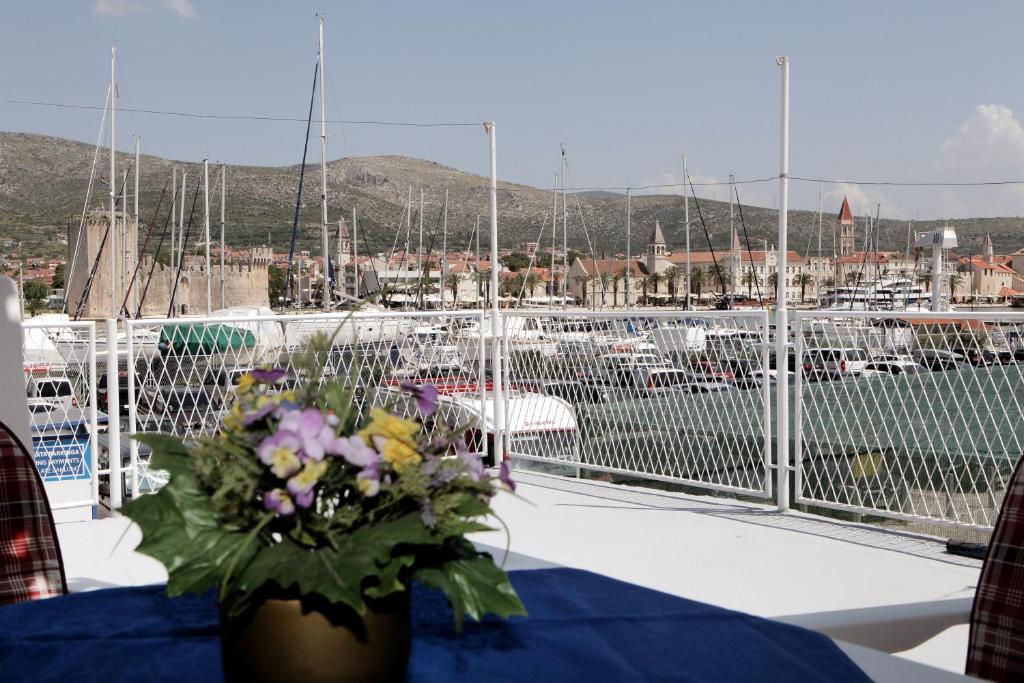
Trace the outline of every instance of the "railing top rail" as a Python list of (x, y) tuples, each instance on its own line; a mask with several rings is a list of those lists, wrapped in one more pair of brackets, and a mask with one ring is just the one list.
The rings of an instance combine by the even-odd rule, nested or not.
[(22, 329), (65, 329), (69, 328), (76, 329), (94, 329), (97, 324), (93, 321), (75, 321), (53, 322), (37, 322), (27, 321), (21, 323)]
[(250, 316), (226, 316), (162, 318), (145, 318), (125, 320), (129, 327), (138, 327), (170, 324), (175, 325), (233, 323), (288, 322), (341, 322), (350, 317), (357, 320), (392, 319), (406, 319), (413, 320), (439, 318), (479, 318), (482, 312), (478, 310), (463, 310), (459, 311), (426, 311), (422, 312), (402, 311), (335, 313), (303, 314), (281, 314)]
[(941, 311), (937, 312), (921, 311), (880, 311), (818, 310), (801, 310), (793, 312), (793, 321), (813, 319), (833, 320), (840, 319), (873, 319), (942, 321), (975, 320), (996, 322), (1013, 321), (1024, 322), (1024, 312), (1001, 311)]
[(649, 310), (645, 309), (625, 310), (598, 310), (588, 309), (566, 310), (528, 309), (503, 309), (501, 315), (511, 317), (520, 316), (562, 318), (577, 318), (582, 317), (612, 319), (667, 318), (675, 320), (687, 318), (764, 318), (769, 312), (760, 309), (722, 310), (703, 310), (699, 311), (678, 309), (670, 310)]

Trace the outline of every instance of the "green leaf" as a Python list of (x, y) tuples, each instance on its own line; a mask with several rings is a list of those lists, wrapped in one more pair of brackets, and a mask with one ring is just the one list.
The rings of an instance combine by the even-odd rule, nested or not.
[(171, 435), (152, 433), (135, 434), (133, 438), (146, 445), (151, 449), (150, 467), (154, 469), (166, 470), (172, 476), (180, 472), (191, 472), (190, 465), (191, 454), (188, 447), (184, 445), (180, 439)]
[(445, 593), (455, 612), (456, 629), (461, 632), (463, 620), (465, 613), (478, 622), (488, 612), (504, 618), (514, 615), (527, 615), (526, 611), (510, 582), (506, 573), (495, 565), (489, 554), (481, 553), (474, 557), (451, 560), (438, 567), (421, 568), (415, 572), (414, 578), (425, 585), (439, 589)]

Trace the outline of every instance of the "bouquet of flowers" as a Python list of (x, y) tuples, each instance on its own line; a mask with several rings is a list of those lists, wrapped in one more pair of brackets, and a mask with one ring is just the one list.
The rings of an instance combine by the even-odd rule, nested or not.
[(252, 370), (236, 387), (237, 397), (217, 434), (187, 445), (173, 436), (149, 434), (136, 437), (152, 449), (151, 467), (168, 471), (171, 481), (154, 495), (142, 496), (124, 510), (142, 528), (144, 536), (138, 550), (161, 561), (168, 570), (170, 596), (218, 589), (223, 609), (238, 617), (272, 594), (345, 605), (361, 615), (367, 602), (407, 590), (413, 580), (444, 591), (453, 607), (458, 628), (465, 614), (478, 620), (487, 612), (503, 617), (526, 613), (503, 570), (465, 538), (468, 533), (490, 529), (482, 520), (493, 514), (489, 502), (500, 486), (514, 487), (504, 466), (496, 476), (487, 473), (479, 455), (468, 451), (460, 428), (450, 429), (437, 416), (437, 390), (429, 384), (403, 384), (417, 408), (419, 420), (406, 419), (378, 406), (363, 416), (347, 383), (325, 376), (319, 359), (330, 354), (330, 339), (324, 334), (313, 339), (298, 365), (305, 381), (299, 389), (285, 389), (283, 369)]

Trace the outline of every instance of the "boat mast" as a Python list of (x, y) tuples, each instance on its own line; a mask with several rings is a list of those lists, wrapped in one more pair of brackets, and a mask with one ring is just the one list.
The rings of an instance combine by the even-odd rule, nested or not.
[(480, 303), (483, 285), (480, 266), (481, 262), (480, 231), (479, 232), (480, 220), (479, 214), (478, 216), (477, 214), (475, 231), (476, 235), (476, 255), (477, 285), (477, 298), (478, 306)]
[[(817, 256), (820, 265), (821, 253), (821, 248), (823, 224), (823, 181), (819, 182), (819, 220), (817, 242)], [(815, 281), (816, 307), (820, 307), (821, 303), (820, 290), (820, 278), (816, 276)]]
[(553, 297), (556, 289), (555, 268), (556, 240), (558, 197), (558, 187), (559, 175), (555, 174), (553, 189), (552, 239), (552, 243), (549, 273), (550, 282), (549, 291), (549, 308), (553, 309), (554, 301)]
[(318, 58), (320, 74), (320, 115), (321, 165), (322, 241), (322, 250), (324, 261), (322, 299), (322, 306), (325, 311), (330, 309), (332, 298), (329, 283), (329, 258), (327, 202), (327, 185), (326, 162), (327, 149), (326, 136), (324, 61), (324, 19), (323, 15), (318, 15), (319, 21), (319, 45)]
[(739, 266), (739, 246), (734, 224), (734, 201), (735, 177), (733, 173), (729, 173), (729, 216), (732, 259), (733, 264), (731, 277), (732, 283), (732, 292), (734, 297), (738, 288)]
[(209, 166), (208, 159), (203, 159), (204, 175), (204, 214), (205, 248), (206, 288), (206, 303), (207, 315), (212, 314), (212, 280), (210, 240), (211, 242), (209, 208), (210, 208), (209, 195)]
[(173, 275), (176, 257), (175, 253), (176, 233), (176, 210), (177, 204), (176, 200), (177, 194), (177, 177), (176, 168), (172, 167), (172, 185), (170, 231), (171, 235), (171, 245), (170, 250), (171, 254), (170, 261), (171, 283), (173, 286)]
[[(139, 257), (139, 200), (140, 166), (140, 139), (136, 134), (135, 139), (135, 163), (134, 186), (134, 221), (136, 232), (135, 241), (128, 256), (135, 256), (130, 260), (137, 261)], [(131, 308), (135, 309), (134, 300), (132, 301)]]
[(221, 179), (220, 234), (220, 309), (225, 308), (225, 253), (226, 249), (225, 226), (226, 182), (226, 166), (222, 164), (221, 173)]
[(686, 298), (685, 309), (690, 310), (691, 286), (691, 262), (690, 239), (689, 202), (688, 201), (689, 195), (688, 191), (689, 179), (687, 168), (687, 159), (685, 153), (682, 158), (683, 168), (683, 184), (684, 206), (685, 239), (686, 261)]
[(626, 216), (627, 220), (626, 233), (626, 268), (625, 275), (626, 305), (627, 309), (631, 309), (631, 294), (632, 290), (631, 281), (631, 264), (632, 260), (631, 247), (631, 188), (626, 188)]
[(562, 292), (563, 298), (562, 305), (563, 311), (566, 307), (567, 303), (567, 287), (569, 267), (568, 260), (567, 227), (567, 213), (566, 209), (567, 203), (566, 197), (565, 174), (565, 157), (564, 142), (560, 144), (561, 153), (561, 177), (562, 199), (562, 218), (563, 240), (562, 288)]
[(110, 252), (110, 318), (117, 318), (117, 290), (116, 283), (117, 273), (116, 216), (116, 166), (115, 159), (116, 129), (115, 125), (117, 92), (116, 85), (116, 47), (111, 47), (110, 76), (111, 99), (110, 120), (110, 170), (109, 174), (110, 192), (110, 214), (109, 218)]
[(416, 295), (418, 308), (423, 309), (423, 289), (424, 285), (423, 256), (422, 250), (423, 244), (423, 223), (424, 201), (424, 192), (421, 187), (420, 194), (420, 198), (418, 224), (418, 241), (417, 260), (418, 282)]
[[(442, 309), (444, 309), (444, 291), (447, 283), (448, 271), (447, 226), (448, 228), (448, 208), (449, 190), (446, 185), (443, 212), (443, 233), (442, 256), (441, 281), (440, 289)], [(453, 310), (456, 308), (455, 304), (457, 297), (457, 287), (456, 291), (453, 295)]]
[(357, 216), (356, 208), (353, 205), (352, 212), (352, 237), (353, 259), (353, 271), (354, 275), (353, 282), (353, 294), (354, 298), (358, 299), (360, 286), (360, 277), (361, 275), (358, 263), (358, 239)]

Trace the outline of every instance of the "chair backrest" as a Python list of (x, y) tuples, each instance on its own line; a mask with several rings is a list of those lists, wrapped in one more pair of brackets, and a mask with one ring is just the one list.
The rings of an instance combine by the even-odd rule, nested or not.
[(33, 458), (25, 447), (6, 425), (0, 422), (0, 605), (22, 602), (65, 594), (67, 590), (65, 575), (56, 530), (47, 496)]
[(983, 565), (971, 614), (966, 673), (987, 680), (1021, 680), (1024, 675), (1024, 456), (1018, 462), (1011, 476)]

